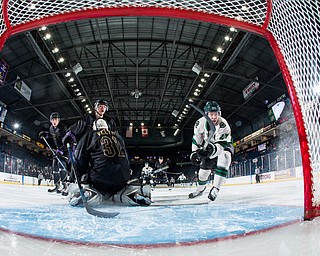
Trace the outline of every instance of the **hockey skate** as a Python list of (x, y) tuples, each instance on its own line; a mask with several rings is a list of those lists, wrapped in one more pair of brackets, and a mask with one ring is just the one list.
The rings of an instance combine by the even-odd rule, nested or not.
[(206, 187), (204, 187), (203, 190), (201, 190), (197, 189), (196, 191), (189, 194), (189, 198), (191, 199), (197, 197), (202, 196), (203, 192), (205, 191)]
[(217, 197), (219, 190), (218, 188), (214, 187), (212, 187), (209, 193), (208, 197), (211, 201), (215, 201), (215, 200)]
[(63, 182), (63, 186), (61, 190), (61, 195), (63, 196), (67, 196), (68, 194), (68, 188), (70, 184), (71, 183)]

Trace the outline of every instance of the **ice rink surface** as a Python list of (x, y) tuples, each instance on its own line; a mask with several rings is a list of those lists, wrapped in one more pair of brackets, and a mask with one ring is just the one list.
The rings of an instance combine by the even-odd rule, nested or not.
[[(140, 207), (114, 207), (121, 211), (120, 215), (113, 219), (100, 219), (87, 214), (84, 208), (72, 208), (68, 206), (66, 198), (56, 194), (52, 195), (47, 193), (48, 187), (28, 186), (0, 184), (1, 199), (0, 204), (0, 255), (34, 256), (39, 255), (111, 255), (115, 256), (122, 255), (238, 255), (320, 255), (320, 218), (309, 221), (302, 221), (303, 207), (303, 180), (291, 180), (289, 181), (231, 186), (223, 186), (218, 198), (214, 203), (206, 204), (196, 204), (203, 202), (206, 194), (200, 199), (195, 200), (193, 204), (174, 206)], [(183, 188), (178, 184), (171, 190), (164, 188), (156, 188), (153, 194), (153, 200), (158, 202), (171, 198), (176, 198), (178, 204), (183, 196), (194, 190), (194, 188)], [(112, 206), (106, 210), (113, 210)]]

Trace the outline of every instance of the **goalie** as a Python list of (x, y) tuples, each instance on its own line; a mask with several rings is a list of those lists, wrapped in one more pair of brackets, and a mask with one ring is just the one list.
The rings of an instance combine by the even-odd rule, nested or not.
[[(228, 123), (221, 115), (221, 109), (217, 102), (213, 101), (208, 101), (204, 107), (204, 111), (214, 125), (215, 130), (211, 131), (207, 118), (202, 117), (196, 121), (194, 128), (194, 133), (192, 141), (192, 151), (190, 158), (193, 163), (200, 166), (198, 174), (198, 186), (196, 191), (189, 194), (189, 198), (194, 198), (202, 195), (206, 188), (206, 184), (209, 176), (214, 165), (214, 158), (217, 158), (217, 165), (214, 177), (214, 184), (209, 193), (208, 197), (212, 202), (216, 199), (219, 191), (226, 178), (231, 162), (231, 160), (234, 150), (232, 143), (231, 130)], [(213, 133), (210, 141), (207, 141), (209, 137), (210, 132)], [(207, 142), (207, 147), (203, 148), (206, 143)]]
[[(85, 194), (88, 204), (97, 205), (107, 201), (129, 205), (150, 205), (151, 201), (150, 198), (145, 197), (137, 193), (138, 189), (128, 184), (131, 174), (130, 166), (123, 138), (115, 130), (111, 129), (107, 121), (103, 118), (96, 118), (92, 123), (92, 128), (86, 129), (86, 133), (82, 136), (77, 145), (75, 152), (75, 168), (79, 177), (86, 177), (85, 183), (89, 184), (85, 188)], [(78, 186), (74, 184), (69, 190), (70, 205), (75, 206), (82, 205), (83, 203)]]

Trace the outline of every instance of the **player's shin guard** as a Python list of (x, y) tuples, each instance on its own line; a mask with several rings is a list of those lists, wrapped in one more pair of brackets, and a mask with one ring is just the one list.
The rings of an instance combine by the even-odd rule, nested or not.
[(211, 172), (211, 170), (200, 169), (199, 171), (198, 178), (198, 186), (196, 191), (189, 194), (189, 198), (194, 198), (202, 195), (206, 188), (206, 186), (207, 180)]

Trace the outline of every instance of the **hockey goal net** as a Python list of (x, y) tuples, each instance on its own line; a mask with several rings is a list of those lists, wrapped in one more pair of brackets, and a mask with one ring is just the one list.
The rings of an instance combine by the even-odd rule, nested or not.
[(308, 0), (275, 1), (267, 0), (156, 0), (56, 0), (1, 0), (2, 8), (0, 15), (0, 50), (8, 37), (14, 34), (47, 25), (81, 19), (114, 16), (161, 16), (191, 19), (231, 26), (259, 34), (268, 39), (280, 66), (292, 103), (298, 131), (302, 156), (305, 191), (305, 219), (309, 219), (320, 215), (320, 180), (319, 176), (320, 162), (320, 124), (319, 120), (320, 112), (320, 104), (318, 100), (318, 94), (316, 90), (320, 88), (320, 50), (319, 46), (320, 38), (320, 1)]

